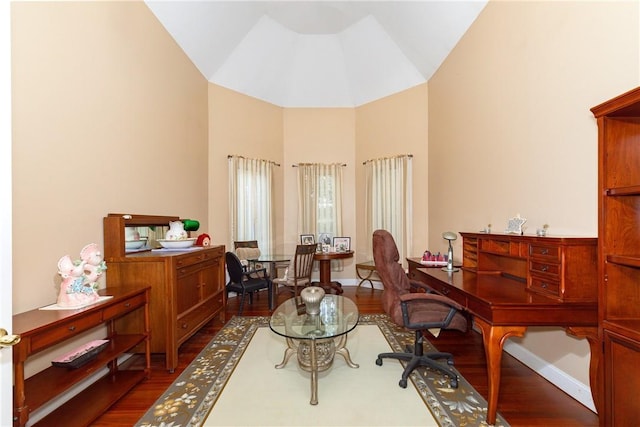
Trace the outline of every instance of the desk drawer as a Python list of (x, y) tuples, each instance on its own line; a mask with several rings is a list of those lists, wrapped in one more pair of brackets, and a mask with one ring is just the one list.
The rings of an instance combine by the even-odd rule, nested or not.
[(545, 262), (541, 260), (536, 260), (532, 259), (530, 262), (530, 266), (529, 269), (531, 273), (539, 273), (552, 275), (556, 278), (559, 278), (560, 268), (560, 264), (556, 263), (549, 262)]
[(561, 261), (561, 248), (558, 246), (552, 246), (532, 244), (530, 246), (530, 257), (538, 259), (542, 259), (559, 262)]
[(102, 311), (97, 311), (78, 319), (56, 325), (56, 328), (47, 329), (35, 334), (31, 338), (31, 352), (34, 353), (49, 346), (65, 340), (81, 332), (85, 331), (101, 324), (102, 322)]
[(560, 285), (559, 281), (549, 279), (536, 276), (532, 276), (528, 287), (531, 291), (557, 298), (560, 297)]

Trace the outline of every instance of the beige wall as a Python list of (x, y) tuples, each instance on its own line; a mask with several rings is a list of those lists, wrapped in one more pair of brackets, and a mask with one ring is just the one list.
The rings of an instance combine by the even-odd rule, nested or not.
[(81, 247), (92, 242), (103, 245), (102, 218), (110, 212), (167, 214), (199, 219), (203, 228), (207, 230), (207, 82), (142, 2), (12, 2), (12, 8), (13, 170), (13, 311), (17, 313), (56, 302), (57, 260), (67, 254), (77, 260)]
[(275, 248), (281, 248), (284, 225), (283, 195), (282, 191), (283, 179), (283, 112), (282, 108), (210, 83), (208, 96), (209, 100), (209, 185), (210, 191), (208, 200), (209, 222), (213, 241), (225, 243), (229, 248), (233, 247), (230, 239), (228, 197), (228, 155), (238, 155), (250, 158), (270, 160), (282, 165), (274, 168), (274, 222)]
[[(507, 219), (519, 213), (527, 219), (525, 232), (530, 233), (545, 223), (550, 225), (550, 234), (597, 236), (597, 126), (589, 108), (640, 84), (640, 45), (639, 7), (637, 2), (495, 2), (491, 1), (429, 83), (429, 241), (432, 246), (440, 242), (442, 230), (475, 231), (492, 222), (494, 231), (505, 230)], [(545, 360), (587, 384), (588, 348), (586, 341), (566, 337), (562, 331), (527, 334), (524, 345)], [(461, 243), (456, 241), (456, 258), (461, 257)], [(441, 185), (445, 176), (449, 185)]]

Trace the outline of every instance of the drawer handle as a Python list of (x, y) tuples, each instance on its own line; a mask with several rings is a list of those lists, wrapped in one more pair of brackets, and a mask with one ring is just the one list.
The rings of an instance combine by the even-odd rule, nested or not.
[(548, 271), (549, 267), (546, 265), (545, 265), (541, 267), (541, 271), (545, 272)]
[(68, 330), (71, 331), (75, 331), (76, 327), (73, 325), (69, 327)]
[(544, 282), (543, 283), (542, 281), (541, 286), (543, 289), (547, 289), (548, 288), (548, 284)]
[(131, 307), (131, 303), (128, 302), (124, 304), (125, 308), (127, 308)]
[(441, 291), (442, 294), (446, 296), (447, 295), (451, 292), (446, 288), (442, 288)]
[(541, 252), (542, 255), (547, 255), (549, 252), (549, 250), (545, 248), (546, 249), (542, 249)]
[(183, 323), (181, 326), (182, 329), (186, 329), (188, 328), (188, 324), (187, 323)]

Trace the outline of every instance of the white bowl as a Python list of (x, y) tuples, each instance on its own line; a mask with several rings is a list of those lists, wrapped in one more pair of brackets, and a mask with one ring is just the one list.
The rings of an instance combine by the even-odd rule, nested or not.
[(125, 249), (128, 250), (134, 250), (139, 249), (146, 245), (147, 241), (146, 239), (142, 239), (138, 240), (126, 240), (125, 243)]
[(157, 240), (163, 248), (176, 249), (184, 248), (188, 248), (194, 245), (196, 238), (190, 238), (186, 239), (172, 240), (163, 239)]

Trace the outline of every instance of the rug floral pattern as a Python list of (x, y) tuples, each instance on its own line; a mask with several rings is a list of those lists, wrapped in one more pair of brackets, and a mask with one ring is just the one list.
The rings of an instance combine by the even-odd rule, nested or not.
[[(269, 326), (269, 316), (243, 317), (235, 316), (217, 333), (213, 339), (137, 423), (137, 427), (170, 427), (201, 426), (220, 395), (252, 338), (257, 328)], [(468, 426), (486, 426), (485, 418), (488, 402), (460, 375), (458, 389), (451, 388), (446, 378), (427, 369), (420, 368), (414, 371), (410, 378), (428, 408), (441, 427)], [(384, 314), (360, 315), (359, 324), (377, 325), (394, 351), (400, 352), (413, 343), (414, 333), (396, 325)], [(495, 426), (504, 427), (509, 425), (499, 413)], [(425, 352), (436, 349), (425, 340)]]

